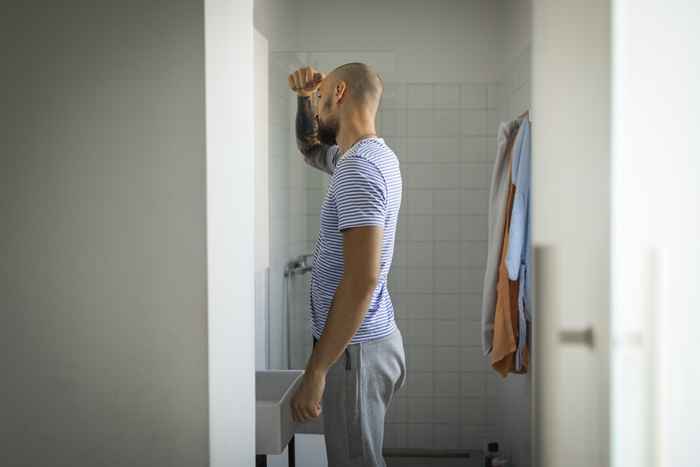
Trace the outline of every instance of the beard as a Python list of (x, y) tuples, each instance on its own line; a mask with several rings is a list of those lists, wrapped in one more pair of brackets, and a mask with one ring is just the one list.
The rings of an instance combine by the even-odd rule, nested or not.
[(337, 136), (339, 127), (339, 123), (337, 118), (324, 122), (318, 119), (318, 133), (319, 141), (323, 144), (331, 146), (337, 145)]

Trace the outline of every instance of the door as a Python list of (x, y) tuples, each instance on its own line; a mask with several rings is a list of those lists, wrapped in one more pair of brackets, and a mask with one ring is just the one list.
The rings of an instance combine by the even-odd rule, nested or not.
[(541, 467), (603, 467), (609, 464), (609, 352), (608, 339), (610, 298), (609, 281), (610, 222), (610, 6), (608, 0), (535, 0), (533, 4), (532, 123), (533, 243), (535, 247), (535, 281), (534, 352), (536, 446), (534, 465)]
[(700, 167), (697, 131), (700, 120), (700, 33), (700, 5), (697, 1), (677, 0), (658, 1), (616, 0), (613, 18), (614, 43), (613, 126), (612, 305), (612, 463), (613, 467), (698, 466), (697, 448), (700, 444), (698, 421), (700, 414), (700, 360), (697, 353), (700, 336), (700, 247)]

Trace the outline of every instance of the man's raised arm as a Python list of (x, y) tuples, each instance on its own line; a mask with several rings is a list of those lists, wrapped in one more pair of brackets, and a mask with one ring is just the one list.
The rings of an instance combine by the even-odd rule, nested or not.
[(309, 67), (305, 67), (289, 75), (289, 85), (292, 90), (297, 93), (297, 111), (295, 123), (297, 145), (307, 164), (329, 174), (333, 171), (329, 166), (328, 153), (332, 146), (321, 143), (318, 136), (318, 123), (315, 117), (316, 113), (312, 97), (313, 93), (318, 87), (323, 78), (322, 74)]

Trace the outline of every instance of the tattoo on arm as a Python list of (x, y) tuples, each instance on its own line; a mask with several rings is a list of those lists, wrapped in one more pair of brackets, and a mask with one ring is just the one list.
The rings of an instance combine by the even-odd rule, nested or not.
[(310, 96), (298, 96), (297, 102), (298, 106), (296, 118), (296, 131), (297, 145), (304, 158), (305, 162), (309, 165), (329, 174), (333, 171), (327, 166), (326, 157), (329, 146), (321, 143), (318, 138), (318, 124), (314, 116), (314, 111)]

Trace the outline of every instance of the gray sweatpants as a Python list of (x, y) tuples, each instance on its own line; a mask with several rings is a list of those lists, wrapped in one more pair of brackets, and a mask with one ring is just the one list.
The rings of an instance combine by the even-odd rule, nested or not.
[(398, 328), (392, 334), (372, 341), (348, 345), (343, 356), (337, 360), (327, 373), (325, 390), (322, 402), (322, 407), (327, 458), (329, 467), (386, 467), (382, 453), (384, 433), (385, 414), (392, 401), (394, 394), (404, 385), (406, 378), (406, 362), (402, 334)]

